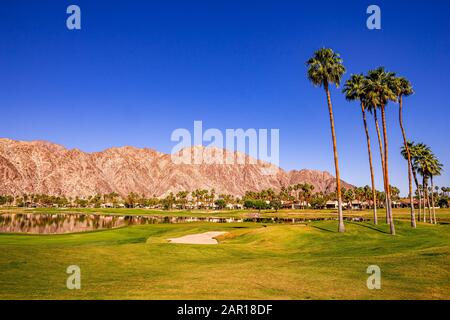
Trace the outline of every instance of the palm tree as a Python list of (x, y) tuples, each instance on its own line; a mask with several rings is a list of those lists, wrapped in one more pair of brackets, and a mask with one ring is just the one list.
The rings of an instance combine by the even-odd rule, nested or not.
[(366, 202), (369, 202), (369, 199), (373, 196), (371, 195), (375, 194), (376, 199), (376, 202), (372, 202), (373, 204), (377, 202), (378, 197), (377, 196), (377, 191), (376, 189), (374, 190), (367, 185), (366, 184), (363, 188), (363, 197)]
[(304, 205), (307, 206), (310, 202), (313, 190), (314, 190), (314, 186), (310, 184), (306, 183), (302, 185), (301, 188), (303, 192), (304, 198)]
[(402, 77), (395, 78), (395, 92), (398, 98), (399, 106), (399, 120), (400, 126), (402, 133), (406, 155), (408, 167), (408, 173), (409, 193), (411, 212), (411, 225), (414, 229), (416, 226), (416, 222), (415, 217), (413, 197), (412, 186), (412, 171), (411, 156), (408, 145), (405, 130), (403, 124), (403, 116), (402, 112), (403, 106), (403, 97), (408, 96), (414, 93), (414, 92), (410, 83), (407, 79)]
[(200, 190), (198, 189), (195, 190), (191, 192), (192, 199), (196, 200), (195, 201), (195, 208), (198, 209), (199, 207)]
[(428, 193), (428, 188), (425, 187), (428, 185), (428, 177), (422, 175), (427, 172), (426, 164), (426, 160), (431, 153), (431, 149), (426, 144), (422, 143), (418, 143), (413, 146), (412, 150), (413, 160), (413, 173), (418, 172), (422, 177), (422, 185), (418, 187), (420, 188), (422, 194), (423, 208), (423, 222), (426, 222), (426, 206), (431, 215), (430, 203)]
[(189, 192), (187, 191), (179, 191), (176, 195), (177, 200), (181, 205), (183, 209), (186, 209), (187, 197), (189, 194)]
[(373, 205), (374, 215), (374, 224), (377, 225), (378, 224), (377, 215), (376, 190), (375, 186), (374, 173), (372, 159), (371, 145), (370, 141), (370, 137), (367, 124), (366, 115), (366, 105), (367, 100), (366, 91), (366, 81), (365, 77), (361, 74), (357, 75), (352, 75), (350, 79), (346, 83), (343, 91), (348, 101), (359, 100), (361, 106), (363, 121), (367, 143), (368, 154), (372, 188)]
[[(422, 208), (422, 196), (421, 187), (419, 184), (417, 177), (417, 172), (418, 166), (417, 162), (420, 154), (420, 146), (416, 145), (414, 142), (407, 141), (407, 144), (410, 156), (411, 162), (411, 169), (413, 177), (416, 187), (416, 191), (418, 196), (419, 206), (419, 211), (418, 218), (419, 222), (421, 220)], [(408, 158), (405, 146), (401, 146), (401, 153), (403, 157), (404, 157), (406, 161)]]
[(338, 219), (339, 221), (338, 232), (345, 232), (345, 228), (343, 220), (341, 186), (336, 137), (334, 119), (331, 99), (329, 87), (330, 84), (335, 84), (337, 88), (340, 84), (342, 76), (346, 70), (339, 55), (329, 48), (323, 48), (316, 51), (313, 56), (307, 62), (308, 69), (307, 74), (308, 78), (315, 86), (319, 86), (324, 88), (326, 94), (328, 106), (331, 131), (332, 137), (334, 157), (336, 176), (336, 190), (338, 201)]
[(426, 206), (428, 208), (430, 223), (433, 223), (433, 219), (430, 202), (428, 190), (428, 180), (430, 177), (430, 173), (433, 169), (435, 159), (429, 147), (422, 143), (416, 145), (414, 150), (415, 154), (414, 164), (417, 168), (417, 170), (422, 177), (422, 186), (424, 197), (424, 210), (423, 221), (426, 222)]
[(430, 174), (431, 188), (431, 197), (433, 216), (434, 224), (437, 224), (436, 217), (435, 207), (434, 196), (434, 186), (433, 177), (441, 175), (443, 166), (439, 161), (433, 153), (432, 155), (433, 159), (429, 174)]
[(388, 141), (385, 108), (389, 101), (396, 101), (396, 97), (393, 91), (395, 83), (395, 74), (391, 72), (386, 72), (383, 67), (379, 67), (379, 68), (369, 71), (368, 78), (369, 79), (368, 86), (372, 92), (373, 92), (377, 95), (382, 117), (383, 136), (384, 148), (384, 165), (385, 179), (388, 215), (391, 235), (395, 235), (395, 229), (392, 211), (392, 203), (390, 193), (388, 158)]
[(209, 207), (212, 207), (214, 205), (215, 195), (216, 192), (214, 188), (213, 187), (210, 191), (210, 196), (206, 195), (208, 199), (209, 205)]
[(347, 210), (352, 211), (352, 203), (355, 198), (355, 194), (353, 189), (350, 189), (342, 188), (342, 192), (344, 197), (344, 199), (347, 203)]
[[(383, 182), (384, 189), (386, 193), (387, 188), (385, 176), (384, 151), (383, 143), (382, 141), (380, 128), (377, 115), (377, 108), (380, 104), (377, 92), (372, 90), (373, 86), (369, 86), (371, 80), (366, 76), (366, 107), (369, 112), (373, 114), (375, 126), (376, 130), (380, 156), (381, 162)], [(389, 217), (388, 206), (386, 197), (382, 197), (384, 198), (384, 206), (386, 210), (386, 223), (389, 223)]]

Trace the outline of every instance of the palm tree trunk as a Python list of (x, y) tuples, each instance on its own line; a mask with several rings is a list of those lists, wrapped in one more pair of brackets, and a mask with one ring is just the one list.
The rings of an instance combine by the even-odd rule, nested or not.
[(433, 176), (432, 174), (430, 178), (431, 182), (431, 199), (433, 215), (434, 224), (437, 224), (436, 217), (435, 209), (434, 196), (434, 187)]
[(422, 182), (423, 198), (423, 222), (426, 222), (426, 198), (425, 181), (425, 177), (422, 177)]
[(417, 188), (418, 197), (419, 205), (419, 210), (418, 219), (419, 223), (421, 221), (422, 209), (422, 199), (421, 192), (419, 188)]
[(330, 122), (332, 136), (335, 167), (336, 175), (336, 184), (338, 203), (338, 218), (339, 222), (338, 231), (341, 232), (345, 232), (345, 228), (343, 220), (342, 204), (341, 191), (340, 170), (339, 172), (338, 156), (336, 138), (335, 130), (333, 113), (331, 99), (329, 90), (327, 82), (325, 85), (325, 89), (327, 97), (327, 101), (328, 105)]
[(399, 101), (399, 121), (401, 129), (404, 142), (405, 149), (407, 154), (408, 172), (409, 192), (409, 193), (411, 212), (411, 226), (416, 229), (416, 223), (414, 207), (413, 195), (412, 188), (412, 170), (411, 157), (407, 141), (405, 130), (403, 125), (402, 110), (402, 97), (400, 94)]
[[(383, 146), (381, 136), (381, 134), (378, 121), (376, 108), (374, 108), (374, 118), (377, 134), (378, 141), (380, 154), (381, 158), (382, 171), (383, 175), (383, 181), (385, 193), (385, 195), (387, 195), (387, 191), (385, 173), (385, 167)], [(385, 196), (385, 202), (386, 218), (386, 222), (388, 225), (390, 220), (389, 217), (389, 213), (388, 209), (387, 196)]]
[(422, 205), (421, 196), (421, 192), (420, 190), (418, 181), (416, 172), (414, 171), (416, 170), (412, 170), (413, 176), (415, 183), (418, 194), (419, 200), (419, 209), (418, 220), (421, 221)]
[(377, 225), (378, 224), (377, 215), (376, 191), (375, 186), (374, 173), (372, 159), (370, 137), (367, 124), (365, 108), (363, 103), (361, 103), (362, 114), (367, 143), (370, 171), (371, 176), (372, 192), (373, 200), (374, 220), (374, 224)]
[[(433, 219), (431, 206), (430, 197), (428, 190), (427, 191), (427, 202), (428, 206), (429, 216), (430, 223), (434, 223)], [(428, 186), (427, 187), (428, 189)]]
[(428, 185), (427, 181), (424, 176), (423, 181), (424, 199), (424, 222), (426, 222), (426, 210), (428, 207), (428, 211), (430, 223), (434, 223), (432, 221), (432, 217), (430, 203), (428, 191)]
[(385, 177), (387, 188), (387, 201), (389, 213), (389, 217), (390, 231), (392, 235), (395, 235), (395, 228), (393, 219), (393, 215), (391, 209), (390, 183), (389, 182), (388, 160), (388, 146), (387, 127), (386, 122), (385, 107), (382, 103), (381, 107), (382, 117), (383, 130), (384, 146), (384, 151), (385, 173)]

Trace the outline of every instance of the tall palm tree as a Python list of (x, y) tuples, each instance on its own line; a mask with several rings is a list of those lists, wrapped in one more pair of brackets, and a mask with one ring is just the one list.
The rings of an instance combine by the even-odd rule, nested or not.
[(437, 224), (435, 208), (434, 195), (434, 184), (433, 177), (441, 175), (443, 166), (434, 154), (432, 154), (433, 159), (429, 174), (430, 174), (431, 188), (431, 197), (433, 216), (434, 224)]
[[(369, 85), (371, 80), (366, 76), (366, 93), (365, 91), (366, 99), (366, 107), (369, 112), (373, 114), (374, 120), (377, 136), (378, 143), (381, 162), (383, 182), (384, 189), (386, 193), (387, 188), (385, 176), (384, 151), (384, 147), (381, 137), (381, 133), (377, 113), (377, 109), (380, 104), (377, 92), (373, 91), (373, 86)], [(384, 196), (384, 204), (386, 211), (386, 223), (389, 223), (389, 216), (387, 200)]]
[(316, 51), (313, 56), (307, 62), (308, 71), (307, 72), (308, 79), (316, 86), (323, 87), (325, 91), (327, 100), (332, 138), (336, 176), (336, 190), (338, 201), (338, 219), (339, 221), (338, 232), (345, 232), (345, 228), (343, 220), (341, 186), (336, 137), (334, 119), (329, 84), (335, 84), (337, 88), (340, 84), (342, 76), (346, 70), (339, 55), (329, 48), (323, 48)]
[(428, 180), (430, 177), (430, 173), (433, 169), (435, 159), (430, 148), (426, 145), (422, 143), (416, 144), (415, 153), (416, 158), (415, 161), (415, 165), (417, 166), (417, 170), (422, 177), (422, 186), (424, 198), (424, 210), (423, 221), (426, 222), (426, 206), (428, 209), (430, 223), (433, 223), (433, 219), (430, 202), (428, 188)]
[(406, 155), (408, 167), (408, 173), (409, 193), (411, 212), (411, 225), (414, 229), (416, 226), (416, 222), (415, 217), (413, 196), (412, 185), (412, 171), (411, 156), (408, 145), (405, 131), (403, 123), (403, 111), (402, 113), (403, 105), (403, 97), (408, 96), (414, 93), (414, 92), (410, 83), (407, 79), (402, 77), (395, 78), (395, 87), (394, 85), (395, 92), (398, 98), (399, 108), (399, 120), (400, 126), (402, 133)]
[(431, 210), (429, 197), (428, 190), (428, 163), (430, 158), (431, 150), (426, 144), (422, 143), (418, 143), (415, 150), (416, 154), (415, 166), (417, 167), (417, 171), (422, 177), (422, 185), (421, 187), (423, 199), (423, 222), (426, 222), (426, 208), (428, 208), (430, 220), (431, 223)]
[(352, 75), (349, 80), (346, 81), (343, 91), (347, 100), (352, 101), (356, 100), (360, 101), (360, 104), (362, 112), (363, 123), (366, 137), (370, 171), (372, 188), (373, 208), (374, 220), (374, 224), (377, 225), (378, 224), (377, 213), (376, 190), (375, 186), (374, 173), (372, 159), (371, 145), (369, 132), (367, 124), (366, 115), (366, 108), (368, 98), (366, 94), (366, 78), (361, 74), (356, 75)]
[(392, 211), (392, 204), (390, 192), (388, 157), (388, 146), (387, 125), (386, 121), (385, 108), (389, 101), (396, 101), (397, 98), (393, 90), (395, 86), (395, 73), (385, 71), (384, 67), (380, 67), (376, 69), (368, 72), (368, 86), (372, 92), (373, 92), (377, 95), (382, 117), (383, 138), (384, 146), (384, 161), (385, 183), (387, 202), (387, 207), (391, 235), (395, 235), (395, 229)]
[[(417, 174), (418, 165), (417, 163), (420, 153), (420, 146), (418, 147), (414, 142), (408, 141), (407, 140), (407, 144), (410, 156), (411, 162), (411, 169), (416, 188), (417, 194), (418, 195), (419, 207), (418, 220), (420, 221), (421, 220), (422, 210), (422, 195), (421, 188), (418, 181)], [(401, 153), (405, 160), (409, 159), (408, 158), (405, 146), (401, 146)]]

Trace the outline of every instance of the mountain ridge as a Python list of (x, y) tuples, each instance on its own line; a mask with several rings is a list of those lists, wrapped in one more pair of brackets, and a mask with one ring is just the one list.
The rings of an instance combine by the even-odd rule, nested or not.
[[(58, 144), (42, 140), (24, 141), (0, 138), (0, 194), (19, 195), (25, 193), (41, 193), (53, 195), (79, 196), (81, 197), (101, 193), (117, 192), (122, 195), (134, 192), (148, 196), (162, 196), (183, 190), (210, 189), (214, 188), (217, 194), (226, 193), (241, 196), (247, 191), (257, 191), (269, 188), (280, 190), (282, 186), (287, 186), (299, 183), (309, 183), (315, 186), (315, 190), (327, 193), (334, 192), (336, 185), (336, 179), (329, 172), (307, 169), (286, 171), (272, 164), (245, 155), (245, 164), (175, 164), (172, 160), (171, 155), (163, 153), (151, 148), (139, 148), (131, 146), (113, 147), (94, 152), (85, 152), (76, 148), (70, 149)], [(196, 150), (206, 157), (210, 155), (211, 148), (196, 146), (187, 149), (190, 151)], [(223, 152), (237, 157), (239, 153), (221, 149), (215, 149)], [(275, 169), (272, 175), (265, 174), (268, 169)], [(354, 187), (342, 181), (344, 187)], [(248, 163), (252, 159), (256, 163)]]

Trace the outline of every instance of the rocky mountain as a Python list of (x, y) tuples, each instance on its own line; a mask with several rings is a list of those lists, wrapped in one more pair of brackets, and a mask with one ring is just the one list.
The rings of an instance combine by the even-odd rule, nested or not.
[[(287, 172), (271, 164), (255, 160), (243, 154), (198, 146), (180, 151), (178, 156), (187, 155), (188, 163), (176, 163), (171, 155), (145, 148), (123, 147), (111, 148), (101, 152), (86, 153), (76, 149), (68, 149), (59, 145), (43, 141), (18, 141), (7, 139), (0, 139), (0, 194), (16, 195), (26, 193), (41, 193), (54, 195), (87, 196), (99, 193), (117, 192), (122, 195), (134, 192), (148, 196), (161, 196), (182, 190), (215, 189), (217, 194), (226, 193), (241, 196), (248, 190), (256, 191), (267, 188), (278, 190), (283, 186), (306, 182), (314, 185), (315, 191), (334, 192), (336, 179), (329, 173), (313, 170), (295, 170)], [(227, 159), (222, 157), (231, 157), (231, 164), (217, 163), (214, 159)], [(201, 156), (204, 161), (195, 162), (196, 156)], [(343, 186), (348, 187), (352, 186), (343, 181)]]

